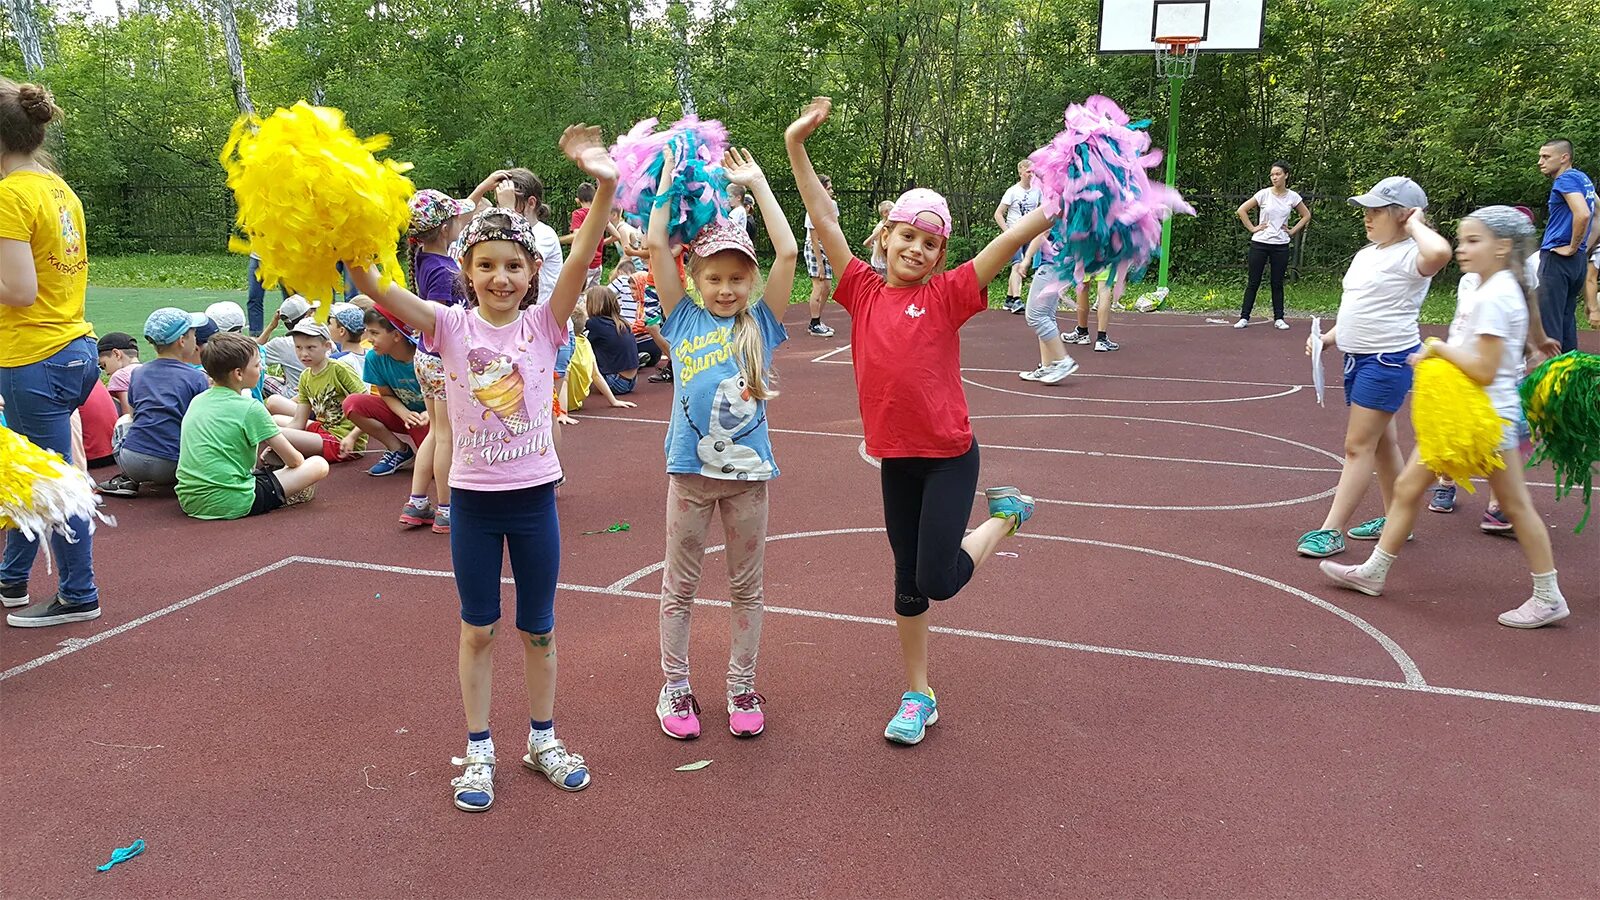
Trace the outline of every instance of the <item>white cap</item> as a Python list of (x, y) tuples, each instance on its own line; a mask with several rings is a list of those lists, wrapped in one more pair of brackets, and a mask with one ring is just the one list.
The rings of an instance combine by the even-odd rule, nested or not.
[(246, 317), (244, 311), (235, 301), (219, 301), (208, 306), (204, 313), (221, 332), (235, 332), (242, 331), (246, 323)]

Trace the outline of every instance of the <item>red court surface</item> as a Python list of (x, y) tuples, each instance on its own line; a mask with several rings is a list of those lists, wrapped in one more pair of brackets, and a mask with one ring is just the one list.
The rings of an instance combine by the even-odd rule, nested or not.
[[(942, 718), (918, 748), (890, 746), (880, 736), (902, 690), (876, 470), (862, 454), (844, 314), (830, 309), (836, 339), (811, 338), (795, 308), (770, 414), (782, 477), (773, 483), (760, 689), (768, 698), (768, 733), (748, 742), (731, 738), (717, 700), (728, 631), (721, 555), (707, 561), (693, 649), (705, 736), (687, 745), (664, 737), (652, 715), (659, 674), (655, 602), (664, 535), (662, 444), (669, 386), (642, 385), (637, 410), (586, 410), (563, 438), (559, 734), (593, 766), (593, 786), (569, 796), (516, 764), (527, 723), (517, 642), (500, 642), (493, 723), (501, 753), (494, 810), (469, 816), (449, 803), (464, 727), (455, 673), (457, 618), (447, 539), (394, 523), (407, 485), (340, 466), (312, 504), (237, 523), (194, 523), (168, 498), (108, 499), (119, 525), (96, 536), (96, 566), (106, 614), (94, 622), (33, 631), (0, 629), (1, 895), (18, 897), (903, 896), (1575, 898), (1600, 896), (1600, 521), (1577, 536), (1578, 500), (1554, 503), (1548, 468), (1532, 472), (1573, 615), (1555, 627), (1523, 633), (1494, 622), (1530, 591), (1515, 541), (1478, 532), (1485, 494), (1462, 495), (1455, 515), (1424, 514), (1381, 599), (1334, 589), (1293, 545), (1320, 522), (1337, 478), (1345, 416), (1336, 385), (1322, 410), (1311, 397), (1302, 321), (1290, 332), (1232, 330), (1192, 316), (1146, 315), (1115, 324), (1120, 353), (1076, 352), (1084, 371), (1054, 388), (1017, 379), (1037, 358), (1023, 319), (990, 311), (965, 329), (963, 361), (986, 484), (1015, 483), (1040, 498), (1037, 517), (956, 599), (936, 606), (933, 660)], [(138, 837), (149, 850), (105, 874), (93, 868)], [(625, 520), (631, 531), (583, 535)], [(1380, 513), (1373, 489), (1359, 518)]]

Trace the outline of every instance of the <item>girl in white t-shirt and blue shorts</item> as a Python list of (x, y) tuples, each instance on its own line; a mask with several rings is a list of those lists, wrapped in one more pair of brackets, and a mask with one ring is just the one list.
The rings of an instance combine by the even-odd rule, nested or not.
[[(1411, 389), (1412, 371), (1406, 360), (1420, 347), (1419, 314), (1433, 277), (1450, 259), (1450, 243), (1429, 227), (1421, 211), (1427, 207), (1426, 194), (1412, 179), (1397, 176), (1384, 179), (1366, 193), (1349, 199), (1350, 204), (1363, 207), (1366, 233), (1371, 243), (1357, 253), (1343, 280), (1343, 292), (1335, 326), (1323, 334), (1320, 347), (1307, 342), (1308, 355), (1335, 344), (1344, 354), (1344, 388), (1350, 415), (1345, 441), (1344, 465), (1331, 507), (1321, 527), (1301, 535), (1297, 550), (1301, 555), (1322, 558), (1343, 552), (1346, 525), (1357, 510), (1375, 471), (1386, 508), (1392, 498), (1395, 479), (1403, 465), (1393, 418)], [(1375, 541), (1382, 533), (1385, 519), (1380, 516), (1349, 530), (1350, 538)]]
[[(1459, 284), (1457, 309), (1446, 342), (1429, 339), (1412, 362), (1434, 355), (1453, 363), (1483, 388), (1506, 425), (1499, 449), (1505, 467), (1487, 475), (1528, 562), (1533, 581), (1533, 595), (1515, 609), (1500, 614), (1499, 623), (1513, 628), (1538, 628), (1566, 618), (1569, 610), (1559, 588), (1549, 535), (1530, 497), (1524, 477), (1520, 440), (1524, 424), (1518, 385), (1530, 328), (1535, 348), (1547, 344), (1535, 307), (1530, 310), (1531, 292), (1519, 270), (1535, 231), (1526, 218), (1509, 206), (1488, 206), (1461, 220), (1456, 257), (1465, 273)], [(1373, 554), (1361, 565), (1341, 565), (1325, 560), (1322, 571), (1337, 584), (1375, 597), (1381, 594), (1390, 569), (1420, 511), (1423, 497), (1434, 479), (1415, 451), (1397, 483), (1387, 512), (1392, 528), (1381, 536)]]

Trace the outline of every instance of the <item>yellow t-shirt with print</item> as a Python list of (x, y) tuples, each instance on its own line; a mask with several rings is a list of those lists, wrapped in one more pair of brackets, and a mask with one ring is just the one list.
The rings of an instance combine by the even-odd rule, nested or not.
[(93, 333), (92, 325), (84, 319), (88, 260), (82, 204), (76, 194), (58, 175), (20, 170), (0, 180), (0, 238), (31, 244), (39, 291), (34, 304), (24, 307), (0, 306), (0, 367), (16, 367), (33, 364), (52, 356), (72, 340)]

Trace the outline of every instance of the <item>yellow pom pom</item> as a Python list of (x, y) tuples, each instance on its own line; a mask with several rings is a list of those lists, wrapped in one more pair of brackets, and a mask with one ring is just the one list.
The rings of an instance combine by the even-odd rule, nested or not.
[(109, 520), (97, 512), (98, 499), (92, 489), (92, 483), (85, 473), (63, 460), (59, 454), (42, 449), (20, 434), (0, 425), (0, 528), (18, 530), (31, 540), (41, 540), (55, 533), (74, 541), (70, 520), (77, 518), (89, 518), (92, 532), (94, 519)]
[(407, 163), (376, 159), (373, 154), (390, 143), (386, 134), (363, 140), (347, 127), (341, 111), (300, 102), (288, 109), (280, 108), (264, 120), (246, 116), (237, 121), (220, 157), (238, 204), (237, 224), (249, 241), (230, 240), (231, 251), (260, 256), (259, 278), (268, 285), (280, 282), (311, 300), (319, 300), (316, 317), (326, 322), (334, 293), (344, 286), (335, 266), (341, 261), (363, 266), (379, 265), (387, 281), (401, 271), (396, 247), (410, 220), (409, 200), (415, 188), (403, 174), (412, 167)]
[(1483, 388), (1452, 363), (1442, 358), (1432, 357), (1421, 361), (1416, 367), (1412, 401), (1412, 417), (1420, 460), (1433, 472), (1451, 478), (1471, 494), (1474, 490), (1469, 480), (1505, 468), (1498, 450), (1508, 423), (1496, 412)]

